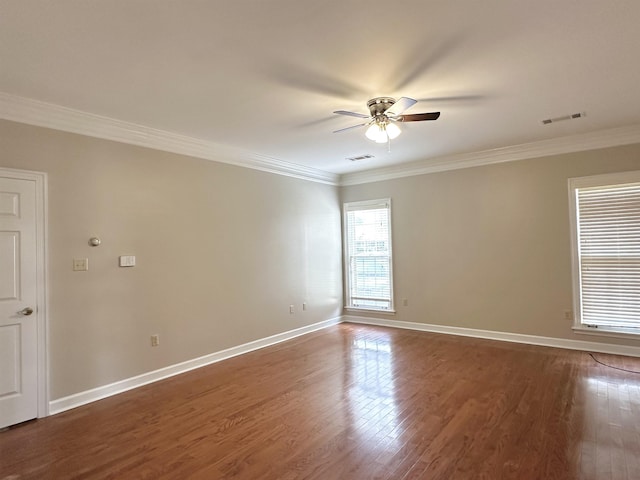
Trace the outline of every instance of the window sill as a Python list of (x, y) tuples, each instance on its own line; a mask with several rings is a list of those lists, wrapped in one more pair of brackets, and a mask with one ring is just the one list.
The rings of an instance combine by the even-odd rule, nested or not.
[(361, 307), (357, 307), (345, 306), (344, 308), (345, 310), (354, 311), (364, 312), (379, 313), (384, 314), (395, 315), (396, 311), (395, 310), (383, 309), (365, 308)]
[(624, 329), (620, 329), (613, 327), (602, 327), (594, 328), (582, 326), (573, 326), (572, 329), (577, 334), (582, 334), (600, 336), (614, 337), (621, 338), (634, 338), (636, 339), (640, 337), (640, 328), (636, 331), (631, 331)]

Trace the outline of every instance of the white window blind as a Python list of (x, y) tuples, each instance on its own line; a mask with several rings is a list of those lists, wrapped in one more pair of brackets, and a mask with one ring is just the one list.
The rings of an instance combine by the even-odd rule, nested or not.
[(392, 280), (390, 199), (348, 203), (344, 205), (346, 282), (347, 286), (347, 307), (380, 310), (393, 310)]
[(640, 182), (623, 184), (593, 186), (575, 189), (577, 222), (577, 241), (580, 281), (580, 323), (587, 326), (632, 329), (640, 329)]

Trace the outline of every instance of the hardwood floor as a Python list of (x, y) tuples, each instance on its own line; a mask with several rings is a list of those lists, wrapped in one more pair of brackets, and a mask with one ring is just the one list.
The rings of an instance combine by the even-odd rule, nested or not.
[[(309, 479), (640, 479), (640, 375), (598, 365), (587, 353), (360, 325), (342, 324), (41, 420), (30, 422), (0, 433), (0, 479)], [(640, 359), (597, 354), (597, 359), (618, 367), (640, 371)]]

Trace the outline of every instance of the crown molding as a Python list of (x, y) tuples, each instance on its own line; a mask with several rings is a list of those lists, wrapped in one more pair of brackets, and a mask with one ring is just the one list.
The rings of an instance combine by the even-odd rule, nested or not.
[(204, 140), (85, 112), (36, 100), (0, 92), (0, 118), (16, 122), (99, 138), (143, 147), (195, 157), (310, 181), (332, 185), (339, 185), (339, 175), (308, 167), (279, 160)]
[(360, 172), (345, 174), (341, 176), (340, 186), (345, 186), (376, 182), (405, 177), (473, 167), (548, 156), (631, 144), (640, 143), (640, 125), (628, 126), (575, 135), (470, 153), (445, 156)]
[(337, 186), (347, 186), (472, 167), (631, 144), (640, 143), (640, 125), (635, 125), (476, 152), (444, 156), (392, 166), (341, 175), (273, 158), (196, 138), (81, 111), (32, 99), (0, 92), (0, 118), (21, 123), (64, 131), (219, 162), (294, 178)]

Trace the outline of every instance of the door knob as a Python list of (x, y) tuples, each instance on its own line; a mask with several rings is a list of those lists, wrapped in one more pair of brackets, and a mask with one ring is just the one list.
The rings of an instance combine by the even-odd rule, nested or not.
[(22, 315), (28, 316), (32, 314), (33, 313), (33, 309), (30, 307), (26, 307), (19, 312), (18, 313)]

